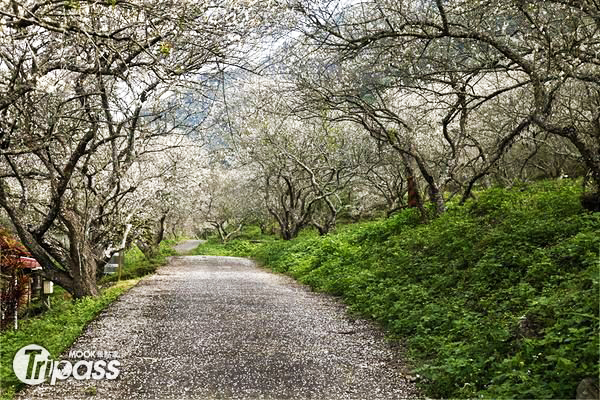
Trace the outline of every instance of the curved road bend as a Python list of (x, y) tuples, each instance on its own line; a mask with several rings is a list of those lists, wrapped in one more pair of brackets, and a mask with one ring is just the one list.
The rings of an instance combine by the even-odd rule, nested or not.
[[(32, 387), (18, 395), (20, 399), (311, 399), (383, 399), (416, 398), (418, 394), (407, 373), (398, 350), (387, 343), (380, 331), (367, 322), (353, 319), (346, 314), (346, 308), (331, 296), (312, 292), (290, 278), (265, 271), (246, 259), (223, 257), (190, 256), (171, 258), (169, 265), (159, 269), (157, 273), (144, 279), (101, 314), (86, 330), (70, 350), (78, 351), (116, 351), (121, 364), (119, 377), (114, 380), (76, 380), (70, 378), (53, 386), (46, 384)], [(60, 358), (68, 359), (68, 352)]]
[(198, 247), (198, 245), (205, 242), (205, 240), (186, 240), (180, 243), (179, 243), (172, 248), (180, 255), (185, 255)]

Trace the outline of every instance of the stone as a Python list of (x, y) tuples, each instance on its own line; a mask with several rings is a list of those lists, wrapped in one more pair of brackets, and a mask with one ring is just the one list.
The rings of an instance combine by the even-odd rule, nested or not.
[(584, 399), (600, 399), (600, 389), (598, 384), (598, 380), (593, 378), (586, 378), (581, 381), (577, 387), (576, 400)]

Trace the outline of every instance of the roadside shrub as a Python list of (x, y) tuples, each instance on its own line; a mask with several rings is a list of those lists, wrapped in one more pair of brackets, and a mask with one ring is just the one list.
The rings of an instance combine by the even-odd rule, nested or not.
[(274, 270), (287, 273), (314, 288), (343, 296), (351, 310), (381, 322), (393, 336), (406, 342), (417, 373), (423, 377), (421, 384), (429, 396), (445, 398), (574, 398), (577, 384), (585, 377), (597, 377), (599, 368), (599, 307), (600, 214), (585, 211), (580, 204), (581, 188), (575, 181), (547, 181), (505, 189), (497, 188), (484, 191), (463, 206), (451, 206), (448, 212), (427, 224), (421, 224), (416, 210), (406, 210), (388, 219), (347, 226), (325, 237), (301, 237), (288, 242), (274, 240), (256, 248), (252, 255)]
[(195, 255), (228, 256), (246, 257), (251, 255), (260, 244), (258, 241), (246, 239), (235, 239), (225, 243), (223, 243), (219, 240), (215, 238), (210, 238), (205, 242), (200, 244), (192, 253)]
[[(123, 280), (133, 279), (147, 275), (155, 272), (158, 267), (166, 264), (166, 257), (175, 255), (176, 253), (172, 246), (176, 244), (176, 240), (164, 240), (159, 244), (158, 253), (151, 258), (147, 258), (139, 248), (135, 245), (125, 252), (124, 263), (120, 277)], [(100, 280), (99, 284), (105, 284), (111, 282), (116, 282), (119, 278), (118, 272), (113, 274), (103, 276)]]

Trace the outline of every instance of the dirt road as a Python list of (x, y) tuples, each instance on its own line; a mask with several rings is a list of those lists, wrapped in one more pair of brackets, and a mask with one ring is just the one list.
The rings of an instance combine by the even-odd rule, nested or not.
[[(18, 398), (54, 399), (375, 399), (416, 398), (416, 392), (405, 371), (400, 354), (386, 342), (380, 331), (367, 322), (350, 318), (341, 304), (330, 296), (315, 293), (287, 277), (273, 274), (257, 267), (249, 260), (224, 257), (190, 256), (172, 258), (169, 265), (143, 280), (99, 316), (72, 347), (72, 365), (79, 361), (75, 354), (94, 351), (91, 361), (116, 359), (119, 363), (119, 375), (116, 379), (80, 380), (70, 378), (53, 385), (33, 386)], [(61, 359), (69, 359), (68, 351)]]
[(180, 243), (173, 247), (176, 252), (180, 255), (184, 255), (190, 252), (198, 247), (198, 245), (206, 241), (202, 240), (187, 240)]

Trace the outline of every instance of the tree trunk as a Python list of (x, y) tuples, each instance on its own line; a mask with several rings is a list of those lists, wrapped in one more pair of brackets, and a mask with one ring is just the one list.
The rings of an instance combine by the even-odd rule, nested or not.
[(168, 211), (164, 213), (163, 214), (159, 221), (159, 229), (155, 239), (155, 242), (156, 246), (160, 245), (164, 238), (165, 232), (165, 224), (168, 213)]
[[(91, 249), (80, 232), (85, 232), (79, 228), (74, 215), (62, 219), (68, 231), (69, 241), (68, 256), (64, 257), (54, 251), (44, 243), (43, 237), (38, 237), (28, 230), (25, 223), (21, 218), (17, 211), (3, 204), (3, 207), (7, 212), (13, 223), (22, 242), (27, 248), (35, 259), (39, 262), (43, 269), (42, 273), (45, 278), (52, 281), (66, 290), (76, 298), (98, 295), (95, 276), (96, 266)], [(65, 270), (56, 266), (60, 264)], [(85, 249), (82, 253), (79, 249)]]
[(286, 240), (290, 240), (295, 238), (298, 234), (300, 229), (300, 227), (296, 225), (290, 226), (291, 225), (280, 224), (280, 227), (282, 239)]
[(69, 243), (69, 268), (73, 281), (73, 285), (70, 291), (75, 298), (80, 298), (88, 296), (94, 297), (98, 295), (98, 291), (96, 283), (96, 271), (97, 265), (91, 248), (85, 237), (85, 227), (80, 222), (74, 213), (69, 213), (62, 218), (68, 231)]
[(290, 240), (294, 238), (294, 236), (292, 232), (288, 227), (280, 226), (282, 239), (286, 240)]
[(268, 208), (269, 213), (275, 218), (280, 228), (280, 234), (283, 240), (290, 240), (296, 237), (299, 231), (298, 223), (291, 222), (289, 221), (294, 219), (290, 217), (289, 212), (286, 211), (283, 216), (279, 215), (274, 209)]
[(327, 224), (324, 224), (322, 225), (317, 222), (313, 220), (311, 223), (318, 231), (320, 236), (324, 236), (328, 233)]
[(428, 216), (427, 211), (424, 206), (422, 198), (419, 193), (419, 190), (417, 182), (414, 177), (415, 177), (414, 169), (411, 164), (411, 160), (407, 154), (401, 152), (401, 155), (403, 162), (407, 179), (409, 180), (408, 185), (408, 196), (409, 200), (408, 207), (417, 207), (421, 215), (421, 219), (424, 223), (428, 220)]
[(326, 235), (334, 229), (336, 225), (336, 219), (337, 213), (334, 213), (321, 224), (311, 217), (311, 223), (318, 231), (320, 236), (324, 236)]
[(147, 259), (151, 259), (152, 258), (156, 255), (157, 251), (157, 247), (147, 243), (141, 240), (137, 240), (136, 244), (139, 250), (143, 253), (145, 258)]
[(94, 297), (99, 294), (96, 282), (96, 279), (95, 275), (96, 269), (95, 263), (92, 262), (82, 266), (82, 274), (77, 274), (74, 278), (74, 284), (72, 292), (73, 297), (76, 298), (88, 297), (89, 296)]
[(415, 157), (415, 160), (420, 171), (428, 185), (428, 189), (430, 200), (435, 206), (435, 215), (438, 216), (442, 214), (446, 211), (445, 202), (441, 192), (435, 181), (434, 177), (430, 174), (423, 161), (419, 157)]
[(168, 213), (168, 212), (163, 213), (159, 221), (158, 230), (155, 232), (156, 225), (152, 224), (152, 225), (146, 227), (145, 232), (142, 239), (136, 241), (136, 244), (139, 249), (144, 255), (146, 259), (150, 259), (156, 256), (159, 252), (159, 248), (160, 244), (164, 238), (165, 232), (165, 224)]
[(266, 222), (260, 222), (259, 225), (260, 231), (262, 236), (263, 235), (267, 235), (268, 233), (268, 226)]
[(430, 198), (435, 207), (436, 215), (440, 215), (446, 211), (445, 201), (439, 189), (434, 183), (430, 183), (428, 187)]

